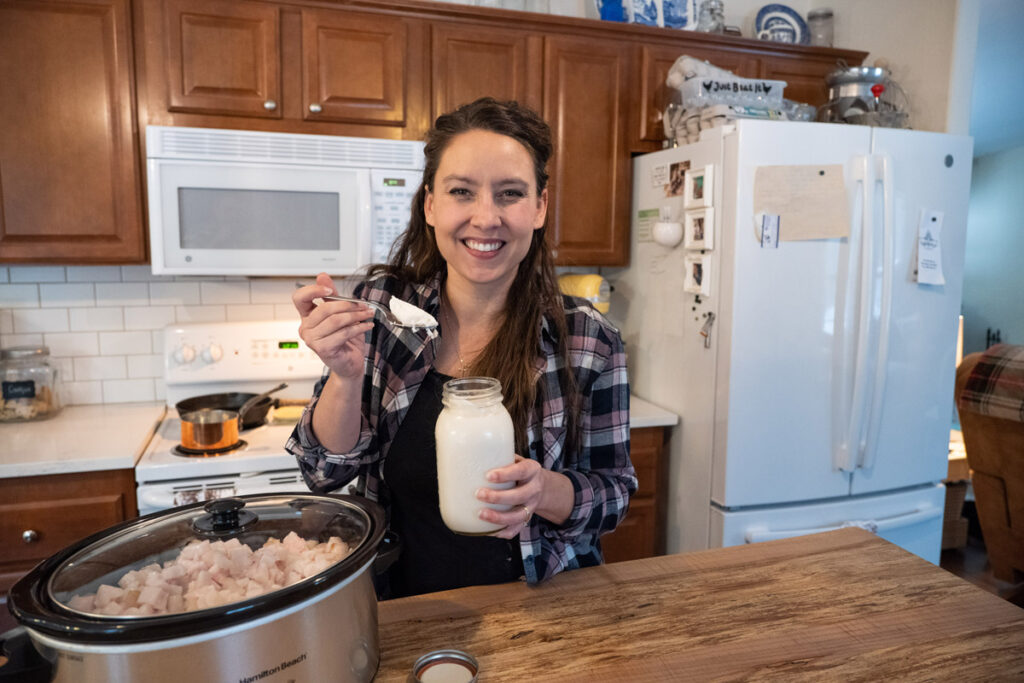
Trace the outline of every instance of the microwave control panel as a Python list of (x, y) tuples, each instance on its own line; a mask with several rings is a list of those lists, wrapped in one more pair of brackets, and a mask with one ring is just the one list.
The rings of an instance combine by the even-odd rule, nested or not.
[(371, 174), (372, 200), (372, 245), (371, 260), (375, 263), (386, 263), (392, 246), (409, 222), (412, 201), (417, 191), (422, 178), (422, 171), (404, 170), (388, 170), (372, 169)]

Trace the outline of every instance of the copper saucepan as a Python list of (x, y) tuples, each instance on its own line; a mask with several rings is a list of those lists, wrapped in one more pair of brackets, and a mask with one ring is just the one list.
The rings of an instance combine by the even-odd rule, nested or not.
[(239, 442), (240, 420), (239, 413), (231, 410), (211, 409), (202, 409), (181, 415), (181, 445), (186, 449), (198, 451), (212, 451), (230, 448)]

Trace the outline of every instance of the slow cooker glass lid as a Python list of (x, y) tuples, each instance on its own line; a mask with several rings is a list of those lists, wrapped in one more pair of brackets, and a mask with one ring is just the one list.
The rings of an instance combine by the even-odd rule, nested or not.
[[(146, 614), (119, 614), (112, 608), (106, 609), (90, 604), (83, 597), (97, 594), (101, 586), (120, 588), (119, 583), (126, 574), (155, 565), (164, 568), (177, 561), (183, 549), (195, 542), (237, 541), (255, 552), (269, 541), (284, 541), (292, 531), (304, 541), (327, 544), (333, 536), (341, 539), (348, 547), (348, 552), (334, 564), (340, 565), (369, 538), (373, 530), (373, 520), (360, 506), (343, 498), (299, 494), (252, 496), (194, 504), (151, 515), (103, 532), (55, 569), (48, 582), (47, 593), (52, 603), (74, 613), (121, 618), (151, 616)], [(290, 584), (313, 581), (312, 576)], [(229, 574), (234, 570), (229, 567), (222, 570)]]

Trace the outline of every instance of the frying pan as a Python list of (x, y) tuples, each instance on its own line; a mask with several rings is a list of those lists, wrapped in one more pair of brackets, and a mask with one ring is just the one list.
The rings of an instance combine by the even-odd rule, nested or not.
[[(246, 401), (259, 395), (255, 393), (229, 392), (216, 394), (203, 395), (182, 400), (174, 405), (180, 417), (191, 412), (207, 409), (218, 410), (238, 411)], [(274, 403), (275, 399), (267, 395), (264, 399), (250, 407), (246, 414), (240, 416), (242, 429), (249, 429), (263, 424), (270, 408)]]

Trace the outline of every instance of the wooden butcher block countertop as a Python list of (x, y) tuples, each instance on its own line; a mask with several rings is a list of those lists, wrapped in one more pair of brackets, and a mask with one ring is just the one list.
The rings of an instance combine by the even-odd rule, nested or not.
[(647, 559), (567, 572), (538, 587), (514, 584), (468, 588), (382, 602), (379, 607), (382, 661), (376, 681), (405, 681), (417, 656), (435, 649), (454, 648), (472, 653), (481, 664), (480, 681), (576, 681), (599, 682), (706, 680), (832, 680), (855, 681), (900, 680), (1024, 680), (1024, 609), (1017, 607), (861, 529), (852, 528), (759, 544)]

